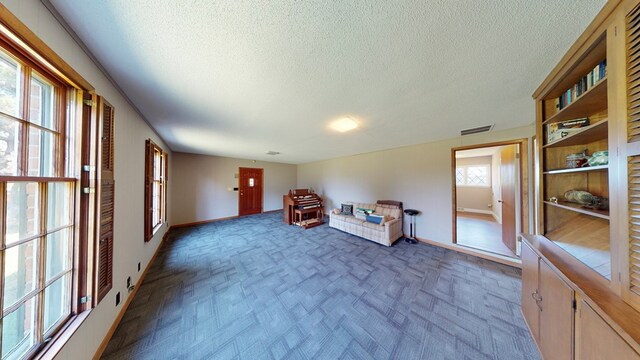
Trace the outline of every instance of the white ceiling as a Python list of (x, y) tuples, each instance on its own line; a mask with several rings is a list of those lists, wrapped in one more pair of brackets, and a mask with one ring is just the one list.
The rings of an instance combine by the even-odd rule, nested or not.
[[(533, 123), (535, 109), (530, 95), (606, 2), (602, 0), (487, 0), (483, 1), (441, 0), (370, 1), (222, 0), (127, 0), (81, 1), (49, 0), (174, 151), (293, 163), (307, 162), (457, 137), (461, 129), (495, 123), (494, 131)], [(360, 128), (347, 134), (336, 133), (328, 129), (328, 121), (348, 114), (362, 123)], [(282, 152), (274, 157), (264, 154), (270, 150)]]

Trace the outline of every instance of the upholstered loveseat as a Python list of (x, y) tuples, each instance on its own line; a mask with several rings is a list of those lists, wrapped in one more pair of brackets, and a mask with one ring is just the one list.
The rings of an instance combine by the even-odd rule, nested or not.
[(333, 211), (330, 212), (330, 220), (329, 225), (334, 228), (390, 247), (395, 241), (403, 236), (402, 209), (402, 202), (379, 200), (377, 204), (372, 204), (349, 202), (343, 203), (353, 205), (353, 211), (355, 212), (357, 208), (371, 209), (375, 210), (373, 214), (384, 216), (387, 220), (381, 225), (357, 218), (353, 215), (337, 214)]

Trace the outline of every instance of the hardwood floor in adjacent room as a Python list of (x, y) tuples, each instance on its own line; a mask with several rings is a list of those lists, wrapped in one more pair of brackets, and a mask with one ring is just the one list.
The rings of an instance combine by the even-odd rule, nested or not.
[(502, 241), (502, 226), (496, 221), (492, 215), (466, 212), (457, 212), (457, 244), (466, 246), (502, 255), (516, 258), (517, 256)]

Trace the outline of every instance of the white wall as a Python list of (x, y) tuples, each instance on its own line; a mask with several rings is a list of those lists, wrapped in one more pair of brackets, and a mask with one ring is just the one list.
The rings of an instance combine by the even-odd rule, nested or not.
[[(142, 272), (137, 272), (137, 263), (141, 262), (143, 270), (155, 252), (167, 228), (162, 228), (150, 242), (145, 243), (143, 239), (144, 163), (145, 141), (148, 137), (168, 151), (167, 146), (161, 141), (83, 52), (39, 0), (3, 0), (2, 3), (65, 61), (95, 87), (96, 93), (105, 97), (115, 107), (115, 196), (113, 288), (101, 303), (95, 308), (63, 349), (57, 358), (62, 359), (91, 359), (127, 299), (126, 278), (130, 275), (135, 284)], [(119, 306), (115, 306), (115, 296), (116, 292), (121, 292), (122, 300)], [(170, 153), (169, 165), (173, 164)]]
[[(479, 212), (491, 212), (492, 196), (492, 191), (491, 186), (464, 186), (456, 185), (456, 191), (457, 195), (456, 197), (458, 210), (462, 211)], [(479, 157), (460, 158), (456, 159), (456, 166), (483, 165), (489, 165), (490, 169), (489, 171), (490, 183), (493, 184), (494, 178), (491, 171), (492, 167), (492, 156), (481, 156)]]
[(234, 177), (238, 172), (239, 167), (264, 168), (264, 200), (263, 207), (264, 211), (282, 209), (283, 203), (283, 196), (296, 187), (297, 165), (239, 159), (182, 153), (174, 153), (172, 169), (172, 197), (173, 201), (171, 211), (173, 220), (172, 225), (190, 223), (215, 219), (238, 215), (238, 191), (228, 191), (228, 188), (238, 187), (238, 179)]
[[(404, 201), (404, 208), (414, 208), (423, 212), (416, 219), (417, 237), (450, 244), (452, 240), (452, 188), (451, 149), (455, 147), (531, 137), (534, 133), (533, 125), (515, 129), (493, 132), (400, 148), (305, 164), (298, 166), (298, 187), (313, 186), (317, 193), (324, 197), (327, 208), (339, 207), (342, 201), (361, 201), (366, 202), (384, 199)], [(405, 233), (408, 232), (405, 221)]]

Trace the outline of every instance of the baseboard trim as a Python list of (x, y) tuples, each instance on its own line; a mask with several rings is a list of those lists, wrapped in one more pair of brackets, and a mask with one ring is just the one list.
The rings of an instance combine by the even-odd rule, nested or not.
[(194, 222), (186, 223), (171, 225), (169, 230), (172, 230), (178, 228), (188, 227), (205, 224), (210, 223), (227, 220), (238, 218), (240, 217), (238, 216), (228, 216), (230, 217), (226, 217), (214, 219), (205, 220)]
[(495, 216), (493, 212), (490, 210), (472, 209), (465, 208), (462, 210), (457, 210), (461, 212), (475, 213), (491, 215), (493, 215)]
[(492, 212), (492, 214), (495, 220), (498, 224), (502, 224), (501, 219), (500, 220), (495, 212)]
[(455, 244), (451, 244), (443, 243), (432, 240), (420, 238), (415, 238), (419, 241), (423, 243), (440, 247), (444, 248), (469, 255), (478, 257), (506, 265), (518, 268), (522, 268), (521, 260), (504, 256), (481, 250), (473, 249), (459, 245)]
[[(251, 214), (253, 215), (236, 216), (232, 216), (213, 219), (204, 220), (200, 221), (186, 223), (171, 225), (169, 229), (170, 230), (174, 229), (199, 225), (210, 223), (227, 220), (239, 218), (247, 216), (258, 215), (256, 214)], [(262, 214), (272, 213), (281, 211), (284, 209), (274, 209), (276, 210), (263, 211)]]
[(170, 228), (165, 232), (161, 241), (149, 262), (148, 263), (140, 277), (133, 291), (127, 299), (117, 316), (102, 342), (94, 355), (92, 359), (95, 360), (99, 360), (116, 330), (130, 304), (134, 298), (138, 290), (142, 284), (147, 273), (149, 269), (155, 260), (161, 248), (165, 242), (169, 234)]

